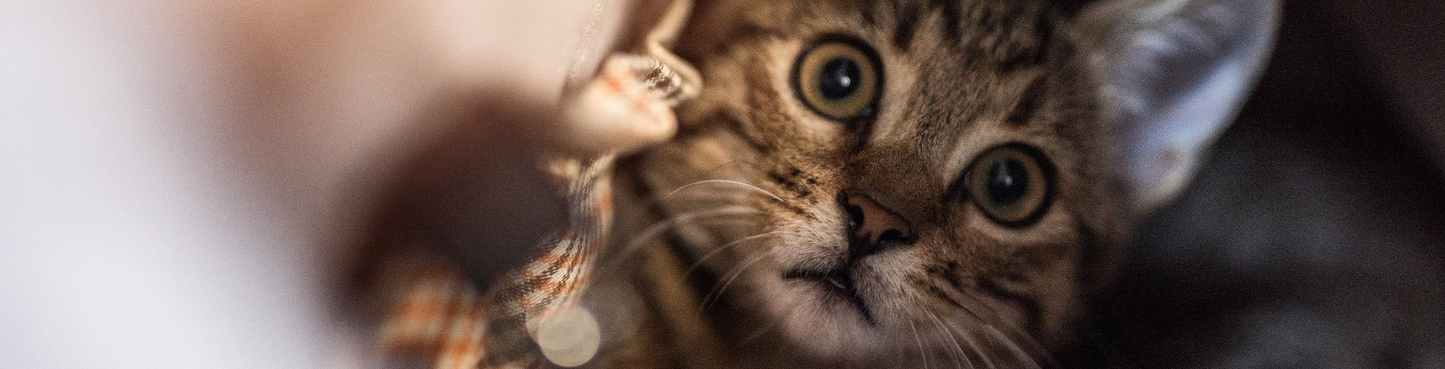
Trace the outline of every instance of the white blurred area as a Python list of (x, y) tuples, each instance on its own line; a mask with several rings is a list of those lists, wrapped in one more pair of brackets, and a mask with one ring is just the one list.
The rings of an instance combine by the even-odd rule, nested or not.
[(255, 0), (147, 1), (0, 0), (0, 368), (340, 368), (373, 366), (367, 345), (332, 313), (327, 289), (339, 262), (350, 257), (343, 241), (357, 228), (360, 210), (401, 156), (436, 130), (417, 119), (428, 106), (460, 92), (500, 90), (548, 102), (556, 99), (575, 60), (579, 72), (589, 72), (612, 40), (626, 0)]

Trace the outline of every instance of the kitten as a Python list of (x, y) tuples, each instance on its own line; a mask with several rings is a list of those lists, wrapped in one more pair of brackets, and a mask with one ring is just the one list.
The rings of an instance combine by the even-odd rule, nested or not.
[(618, 225), (584, 302), (603, 326), (603, 349), (593, 365), (619, 367), (817, 367), (839, 365), (906, 367), (1048, 366), (1050, 354), (1069, 343), (1082, 300), (1112, 278), (1130, 222), (1171, 197), (1189, 178), (1200, 152), (1233, 115), (1271, 46), (1277, 4), (1252, 0), (1106, 1), (1069, 16), (1046, 2), (993, 0), (897, 1), (722, 1), (699, 3), (676, 51), (701, 71), (705, 85), (696, 99), (679, 107), (680, 132), (670, 143), (621, 160), (618, 171)]

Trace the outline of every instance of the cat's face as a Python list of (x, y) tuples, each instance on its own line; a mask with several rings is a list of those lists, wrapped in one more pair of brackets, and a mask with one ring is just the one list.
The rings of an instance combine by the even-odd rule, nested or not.
[(708, 82), (699, 98), (679, 108), (683, 129), (676, 141), (637, 160), (666, 213), (675, 218), (686, 261), (699, 264), (693, 276), (708, 294), (707, 312), (721, 316), (753, 316), (758, 325), (722, 329), (739, 338), (774, 337), (804, 350), (798, 354), (852, 360), (880, 357), (951, 362), (985, 351), (991, 356), (1017, 354), (1060, 343), (1081, 299), (1112, 261), (1119, 224), (1118, 191), (1105, 172), (1113, 160), (1097, 108), (1099, 95), (1066, 27), (1040, 5), (1027, 2), (982, 0), (954, 2), (754, 2), (732, 9), (727, 3), (703, 10), (689, 44), (679, 46)]

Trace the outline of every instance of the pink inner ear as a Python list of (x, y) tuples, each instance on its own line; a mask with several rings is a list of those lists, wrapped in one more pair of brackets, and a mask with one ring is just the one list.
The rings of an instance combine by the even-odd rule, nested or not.
[(1235, 117), (1265, 64), (1272, 49), (1279, 16), (1279, 3), (1272, 0), (1190, 0), (1185, 3), (1173, 2), (1152, 6), (1172, 8), (1162, 18), (1151, 9), (1133, 10), (1108, 21), (1134, 22), (1120, 17), (1147, 17), (1152, 23), (1128, 30), (1126, 36), (1110, 38), (1122, 43), (1117, 46), (1104, 45), (1103, 50), (1117, 50), (1106, 56), (1105, 80), (1118, 116), (1116, 126), (1121, 140), (1123, 167), (1119, 169), (1130, 187), (1133, 209), (1137, 212), (1146, 211), (1172, 198), (1190, 179), (1204, 151)]

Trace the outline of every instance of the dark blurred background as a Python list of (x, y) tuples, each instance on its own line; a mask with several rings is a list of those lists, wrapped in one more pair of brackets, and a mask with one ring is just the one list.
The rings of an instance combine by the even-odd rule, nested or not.
[(1176, 202), (1163, 208), (1137, 232), (1134, 253), (1116, 288), (1100, 298), (1075, 353), (1061, 357), (1064, 367), (1445, 368), (1445, 179), (1445, 48), (1437, 44), (1445, 40), (1445, 2), (1324, 0), (1287, 1), (1276, 55), (1238, 121), (1223, 135), (1195, 182)]

